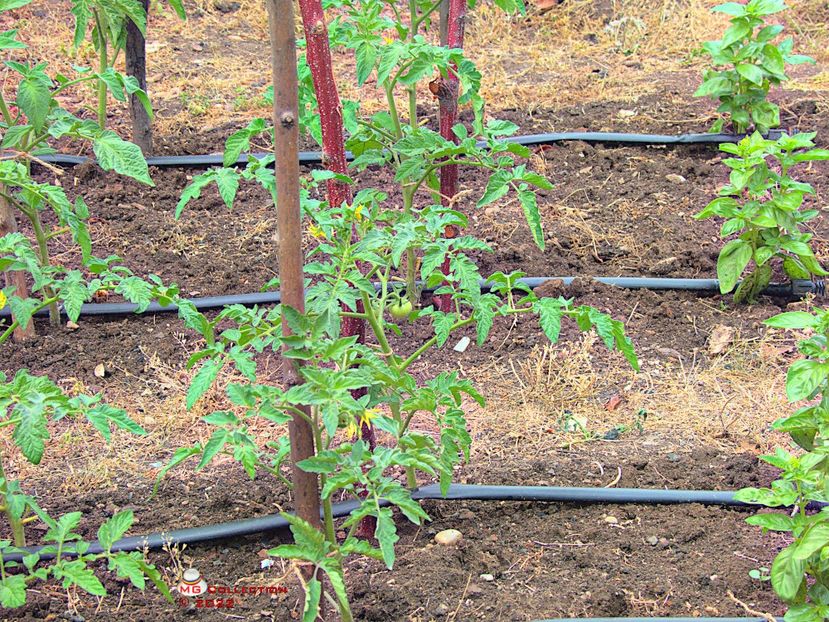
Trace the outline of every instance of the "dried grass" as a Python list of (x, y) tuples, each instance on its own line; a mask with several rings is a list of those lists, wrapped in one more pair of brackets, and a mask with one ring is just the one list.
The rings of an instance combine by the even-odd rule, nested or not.
[[(595, 357), (597, 345), (591, 335), (569, 345), (536, 347), (527, 358), (511, 360), (508, 365), (492, 365), (468, 371), (480, 386), (487, 386), (488, 406), (470, 418), (477, 437), (485, 437), (475, 445), (480, 458), (508, 453), (531, 459), (574, 444), (601, 440), (609, 431), (617, 429), (621, 438), (637, 437), (640, 422), (648, 438), (668, 439), (668, 443), (716, 446), (726, 450), (766, 451), (776, 445), (787, 443), (786, 437), (770, 430), (771, 422), (793, 412), (785, 397), (785, 361), (781, 353), (791, 348), (783, 344), (782, 337), (768, 335), (758, 340), (737, 338), (727, 351), (711, 360), (698, 359), (687, 363), (672, 361), (647, 361), (639, 374), (634, 374), (623, 363)], [(616, 398), (623, 400), (616, 408), (608, 406)]]
[[(527, 16), (508, 17), (490, 4), (480, 4), (470, 15), (467, 31), (467, 52), (483, 74), (483, 91), (493, 110), (516, 109), (531, 113), (545, 109), (607, 101), (635, 103), (644, 96), (675, 89), (680, 100), (688, 100), (705, 62), (697, 53), (701, 42), (718, 37), (727, 24), (725, 16), (709, 13), (718, 0), (662, 0), (656, 3), (646, 0), (568, 0), (545, 13), (531, 7)], [(263, 5), (257, 0), (239, 0), (239, 9), (226, 14), (217, 9), (214, 0), (196, 0), (188, 5), (189, 17), (184, 23), (158, 3), (151, 8), (148, 42), (149, 87), (157, 110), (156, 126), (158, 133), (173, 134), (185, 128), (207, 127), (269, 114), (261, 95), (270, 80), (267, 22)], [(18, 27), (30, 48), (17, 56), (27, 59), (49, 59), (51, 71), (70, 72), (72, 64), (94, 65), (94, 52), (89, 44), (72, 52), (69, 1), (63, 0), (19, 11), (20, 19), (7, 19), (9, 27)], [(791, 1), (792, 9), (784, 14), (788, 31), (796, 37), (797, 50), (814, 56), (820, 63), (829, 59), (826, 3), (816, 0)], [(359, 90), (354, 87), (353, 59), (349, 51), (335, 54), (335, 70), (343, 97), (359, 99), (368, 112), (383, 107), (382, 94), (371, 84)], [(825, 71), (798, 67), (787, 90), (829, 93), (829, 74)], [(86, 86), (68, 95), (66, 103), (73, 111), (85, 105), (91, 117), (94, 98), (93, 87)], [(123, 104), (112, 105), (116, 125), (124, 119)], [(424, 92), (420, 104), (433, 106), (431, 94)], [(303, 36), (297, 21), (297, 36)]]

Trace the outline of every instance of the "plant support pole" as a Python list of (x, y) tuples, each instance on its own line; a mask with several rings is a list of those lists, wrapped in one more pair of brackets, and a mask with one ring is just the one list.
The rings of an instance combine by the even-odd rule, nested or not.
[(445, 47), (447, 46), (448, 38), (449, 4), (451, 0), (442, 0), (439, 12), (439, 26), (440, 44)]
[[(125, 67), (127, 75), (135, 77), (142, 91), (147, 92), (146, 69), (146, 41), (144, 35), (131, 19), (126, 19)], [(129, 106), (132, 125), (132, 141), (140, 147), (145, 156), (152, 155), (152, 129), (150, 117), (142, 104), (135, 94), (130, 94), (129, 99)], [(149, 0), (140, 0), (148, 20), (149, 20)]]
[[(18, 231), (14, 210), (8, 203), (5, 198), (0, 197), (0, 237)], [(5, 285), (8, 287), (14, 286), (16, 295), (23, 300), (27, 299), (29, 295), (25, 272), (9, 270), (5, 272)], [(16, 328), (13, 334), (14, 341), (23, 341), (35, 335), (33, 322), (31, 318), (26, 326)], [(0, 185), (0, 191), (4, 191), (4, 186)]]
[[(299, 184), (298, 143), (298, 89), (292, 0), (267, 0), (271, 45), (274, 93), (273, 106), (273, 117), (275, 132), (275, 171), (277, 192), (278, 254), (281, 299), (283, 304), (288, 305), (300, 312), (304, 312), (304, 285)], [(315, 455), (314, 438), (309, 421), (295, 414), (289, 424), (295, 509), (298, 516), (320, 529), (320, 499), (317, 474), (300, 470), (296, 465), (299, 461)], [(295, 360), (285, 357), (282, 362), (287, 387), (294, 386), (301, 382)], [(283, 333), (289, 333), (288, 323), (283, 320)]]

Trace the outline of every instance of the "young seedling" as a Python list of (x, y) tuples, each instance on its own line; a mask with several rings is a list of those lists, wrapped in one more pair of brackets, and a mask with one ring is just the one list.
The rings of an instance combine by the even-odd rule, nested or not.
[[(126, 102), (128, 97), (137, 99), (144, 108), (148, 117), (152, 119), (152, 107), (146, 94), (140, 87), (138, 80), (133, 76), (126, 75), (114, 69), (118, 56), (125, 47), (127, 38), (127, 24), (131, 23), (143, 37), (146, 33), (147, 14), (144, 6), (140, 0), (73, 0), (71, 12), (74, 17), (75, 23), (73, 46), (77, 49), (85, 39), (90, 28), (93, 45), (98, 55), (98, 71), (95, 75), (97, 82), (97, 116), (100, 129), (106, 129), (107, 96), (108, 91), (119, 101)], [(181, 0), (170, 0), (170, 4), (182, 20), (186, 18)]]
[(736, 133), (746, 133), (751, 127), (764, 134), (780, 124), (779, 107), (767, 99), (770, 88), (787, 80), (786, 66), (815, 62), (813, 58), (792, 53), (793, 43), (791, 37), (775, 43), (784, 27), (780, 25), (766, 25), (765, 18), (788, 8), (783, 0), (751, 0), (747, 3), (729, 2), (716, 6), (711, 10), (731, 16), (730, 25), (720, 40), (703, 43), (702, 49), (711, 57), (714, 68), (705, 71), (703, 82), (694, 94), (698, 97), (707, 96), (717, 99), (720, 103), (717, 111), (725, 115), (714, 124), (711, 131), (720, 132), (729, 120)]
[[(48, 528), (43, 540), (48, 543), (36, 553), (28, 553), (11, 545), (9, 540), (0, 541), (0, 606), (8, 610), (25, 606), (27, 599), (27, 591), (39, 581), (56, 580), (64, 589), (77, 588), (93, 596), (102, 597), (107, 595), (107, 591), (95, 573), (100, 561), (106, 560), (108, 569), (119, 577), (130, 581), (133, 586), (143, 591), (148, 578), (171, 604), (173, 599), (157, 568), (146, 561), (142, 552), (112, 552), (113, 544), (123, 537), (134, 521), (133, 510), (125, 510), (117, 513), (99, 527), (98, 540), (104, 549), (102, 553), (88, 554), (91, 545), (74, 532), (83, 516), (80, 512), (70, 512), (55, 520), (39, 508), (34, 518), (39, 518)], [(7, 555), (23, 553), (22, 563), (4, 559)], [(40, 560), (47, 555), (54, 555), (54, 561)]]
[[(101, 395), (69, 397), (46, 376), (33, 376), (26, 370), (19, 370), (13, 379), (7, 381), (6, 375), (0, 372), (0, 428), (10, 428), (11, 439), (26, 460), (36, 465), (41, 462), (49, 435), (48, 426), (50, 422), (70, 417), (84, 417), (109, 441), (111, 424), (135, 434), (142, 435), (146, 433), (138, 424), (131, 420), (124, 410), (101, 403)], [(0, 453), (0, 502), (10, 526), (15, 546), (22, 547), (26, 545), (24, 529), (25, 525), (35, 519), (40, 510), (34, 499), (22, 493), (18, 482), (8, 479), (5, 470), (6, 457)]]
[[(694, 217), (704, 219), (716, 216), (726, 218), (719, 235), (724, 239), (739, 235), (726, 243), (719, 254), (717, 270), (721, 292), (725, 294), (735, 289), (734, 298), (737, 302), (754, 302), (771, 280), (774, 259), (779, 259), (786, 274), (793, 279), (806, 279), (814, 275), (822, 276), (827, 274), (819, 264), (809, 244), (812, 234), (801, 231), (801, 225), (817, 216), (817, 209), (803, 209), (806, 197), (815, 193), (811, 185), (794, 180), (788, 173), (798, 163), (829, 159), (829, 150), (814, 148), (814, 133), (784, 135), (776, 141), (767, 140), (757, 132), (737, 143), (720, 145), (721, 150), (734, 156), (722, 161), (731, 170), (729, 182), (719, 190), (719, 196)], [(754, 265), (739, 285), (740, 278), (750, 265)]]
[[(22, 233), (12, 232), (0, 238), (0, 271), (26, 272), (33, 280), (32, 291), (41, 297), (33, 298), (19, 288), (7, 287), (4, 292), (15, 319), (12, 328), (0, 334), (0, 344), (6, 339), (14, 328), (27, 326), (33, 313), (48, 306), (52, 325), (61, 323), (58, 303), (62, 303), (71, 320), (76, 320), (82, 304), (95, 293), (94, 286), (114, 288), (136, 302), (149, 297), (152, 289), (161, 283), (146, 284), (123, 268), (112, 269), (112, 260), (92, 260), (90, 235), (85, 224), (90, 211), (80, 195), (72, 204), (61, 185), (36, 182), (30, 171), (33, 163), (46, 167), (58, 176), (63, 172), (45, 163), (38, 156), (52, 151), (47, 144), (50, 139), (72, 138), (91, 143), (98, 164), (105, 170), (112, 170), (152, 186), (147, 165), (139, 148), (91, 121), (80, 120), (61, 107), (57, 97), (67, 89), (100, 77), (87, 70), (81, 70), (73, 80), (59, 74), (53, 81), (46, 72), (46, 63), (31, 65), (7, 60), (7, 66), (19, 76), (15, 98), (9, 103), (0, 92), (0, 126), (4, 156), (0, 163), (0, 191), (6, 207), (31, 222), (34, 240), (30, 242)], [(100, 278), (87, 284), (80, 271), (53, 266), (49, 254), (50, 241), (61, 236), (69, 236), (80, 251), (82, 263)], [(0, 49), (20, 49), (26, 46), (16, 40), (14, 31), (0, 38)], [(54, 212), (59, 226), (51, 231), (45, 227), (41, 213), (48, 208)]]
[(802, 311), (782, 313), (766, 321), (767, 326), (791, 330), (810, 331), (813, 335), (798, 342), (798, 349), (804, 357), (791, 365), (787, 373), (786, 392), (790, 402), (809, 402), (790, 416), (779, 419), (773, 425), (774, 429), (788, 433), (797, 447), (806, 453), (797, 455), (778, 447), (774, 455), (762, 456), (763, 460), (781, 470), (780, 478), (774, 481), (769, 488), (748, 488), (737, 492), (736, 499), (773, 508), (792, 507), (792, 512), (757, 514), (747, 519), (748, 523), (762, 527), (764, 531), (789, 532), (794, 541), (779, 552), (767, 574), (757, 573), (760, 581), (768, 576), (776, 593), (789, 607), (784, 619), (788, 622), (821, 622), (829, 617), (829, 511), (806, 512), (812, 502), (825, 503), (829, 476), (829, 448), (826, 423), (829, 417), (829, 309), (818, 309), (811, 313)]

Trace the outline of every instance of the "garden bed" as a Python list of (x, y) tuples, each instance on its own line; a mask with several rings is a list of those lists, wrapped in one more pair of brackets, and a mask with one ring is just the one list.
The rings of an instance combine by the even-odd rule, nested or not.
[[(545, 285), (543, 295), (573, 297), (624, 321), (643, 365), (640, 375), (625, 369), (620, 355), (590, 348), (593, 339), (564, 327), (561, 352), (551, 352), (535, 322), (499, 320), (483, 346), (451, 351), (462, 332), (412, 366), (413, 374), (457, 369), (491, 396), (486, 408), (469, 406), (473, 461), (457, 470), (456, 482), (490, 484), (731, 490), (770, 483), (776, 474), (755, 457), (780, 442), (768, 424), (788, 411), (783, 392), (784, 367), (796, 355), (792, 340), (769, 336), (761, 322), (787, 307), (787, 301), (765, 299), (751, 307), (734, 307), (729, 298), (680, 292), (625, 291), (582, 280), (569, 287)], [(551, 617), (620, 616), (738, 616), (757, 611), (780, 615), (784, 609), (768, 584), (751, 579), (748, 571), (769, 565), (787, 539), (744, 524), (749, 510), (715, 507), (429, 501), (423, 505), (434, 521), (418, 528), (400, 520), (396, 569), (363, 559), (351, 562), (347, 574), (355, 620), (382, 621), (532, 620)], [(183, 365), (201, 343), (173, 314), (80, 319), (76, 328), (51, 329), (39, 319), (38, 336), (24, 345), (9, 344), (0, 371), (44, 373), (68, 390), (104, 391), (107, 401), (124, 407), (150, 434), (139, 438), (116, 432), (112, 446), (105, 446), (87, 424), (60, 421), (41, 468), (12, 462), (26, 488), (51, 514), (83, 510), (80, 534), (93, 539), (100, 522), (126, 507), (135, 510), (134, 535), (275, 513), (292, 508), (289, 492), (272, 478), (247, 479), (240, 466), (221, 459), (197, 474), (190, 463), (171, 472), (151, 499), (154, 476), (177, 448), (209, 437), (199, 418), (224, 404), (220, 388), (233, 377), (228, 375), (190, 412), (183, 405), (191, 374)], [(462, 170), (459, 208), (470, 217), (469, 232), (489, 242), (495, 251), (479, 257), (482, 272), (521, 270), (531, 276), (641, 276), (713, 278), (720, 247), (718, 222), (693, 220), (727, 177), (716, 147), (625, 147), (575, 142), (537, 148), (528, 164), (557, 184), (538, 196), (547, 250), (535, 247), (516, 201), (473, 209), (485, 183), (474, 171)], [(231, 213), (211, 187), (175, 221), (175, 204), (196, 169), (153, 169), (154, 189), (85, 165), (67, 170), (62, 183), (71, 199), (80, 187), (91, 209), (90, 230), (96, 255), (119, 254), (136, 273), (156, 273), (191, 297), (255, 291), (278, 273), (276, 214), (262, 188), (243, 185)], [(70, 596), (77, 613), (67, 614), (67, 594), (53, 585), (31, 593), (27, 607), (3, 615), (4, 619), (171, 620), (291, 620), (300, 617), (304, 595), (283, 561), (263, 571), (263, 551), (288, 538), (281, 532), (148, 554), (170, 580), (183, 567), (196, 566), (212, 585), (285, 587), (278, 594), (237, 598), (234, 608), (210, 611), (167, 604), (156, 591), (139, 592), (100, 569), (110, 595), (101, 602), (86, 594)], [(619, 100), (524, 112), (505, 110), (491, 115), (515, 121), (523, 133), (576, 130), (680, 133), (707, 130), (708, 102), (685, 102), (698, 74), (678, 70), (666, 76), (663, 92), (633, 102)], [(818, 143), (829, 128), (821, 92), (779, 96), (785, 129), (818, 132)], [(157, 135), (159, 154), (214, 153), (241, 121), (217, 127)], [(819, 200), (829, 194), (829, 162), (803, 166), (797, 178), (814, 186)], [(818, 258), (829, 260), (829, 226), (822, 217), (810, 223)], [(398, 341), (415, 348), (433, 333), (427, 320), (411, 326)], [(390, 188), (388, 172), (367, 171), (358, 177), (360, 187)], [(433, 534), (449, 527), (464, 533), (457, 547), (434, 545)], [(259, 370), (265, 380), (279, 378), (280, 358), (261, 354)], [(259, 439), (276, 439), (284, 430), (261, 421), (255, 431)], [(55, 261), (77, 266), (75, 251), (56, 249)]]
[[(621, 506), (577, 507), (539, 504), (427, 502), (426, 508), (436, 521), (419, 530), (405, 526), (395, 574), (370, 563), (351, 577), (369, 573), (371, 591), (352, 594), (358, 620), (526, 620), (552, 616), (740, 615), (746, 612), (726, 595), (729, 590), (756, 610), (781, 612), (770, 588), (747, 577), (750, 569), (769, 564), (781, 542), (742, 523), (747, 512), (722, 508)], [(493, 405), (474, 418), (475, 455), (458, 480), (481, 483), (732, 489), (772, 480), (750, 454), (732, 453), (769, 444), (764, 426), (775, 418), (762, 411), (743, 414), (732, 430), (722, 421), (699, 412), (684, 428), (680, 414), (661, 410), (671, 395), (652, 397), (654, 389), (669, 391), (671, 374), (701, 375), (716, 365), (743, 365), (748, 376), (762, 364), (762, 320), (781, 309), (773, 301), (734, 310), (725, 299), (678, 292), (625, 291), (582, 281), (567, 289), (548, 284), (544, 295), (567, 295), (625, 320), (643, 364), (643, 375), (601, 371), (607, 366), (618, 369), (618, 356), (595, 351), (581, 370), (601, 377), (574, 403), (590, 412), (588, 425), (599, 439), (567, 449), (580, 435), (562, 433), (560, 422), (567, 405), (537, 398), (552, 387), (533, 386), (515, 370), (516, 363), (531, 360), (543, 343), (538, 328), (528, 321), (500, 322), (484, 346), (457, 353), (434, 352), (417, 366), (460, 370), (480, 384), (495, 383)], [(249, 481), (232, 463), (209, 469), (197, 477), (184, 468), (165, 479), (158, 497), (149, 502), (153, 474), (175, 449), (205, 436), (197, 421), (211, 405), (186, 414), (181, 401), (189, 375), (182, 364), (198, 344), (173, 315), (81, 320), (79, 329), (47, 330), (26, 346), (11, 345), (2, 369), (42, 372), (70, 387), (79, 383), (127, 407), (152, 434), (132, 442), (126, 452), (89, 456), (87, 429), (71, 426), (46, 458), (71, 469), (68, 478), (26, 479), (49, 511), (84, 510), (83, 534), (91, 536), (105, 516), (128, 506), (136, 510), (135, 533), (187, 527), (276, 512), (291, 505), (285, 490), (270, 481)], [(534, 247), (515, 204), (478, 211), (463, 203), (473, 233), (493, 243), (495, 253), (483, 257), (483, 271), (520, 269), (531, 275), (637, 275), (712, 278), (719, 246), (716, 223), (692, 219), (724, 177), (717, 150), (710, 147), (639, 148), (567, 143), (539, 150), (531, 165), (544, 168), (557, 185), (539, 201), (549, 248), (543, 252)], [(68, 171), (83, 182), (88, 203), (93, 206), (92, 238), (98, 254), (121, 253), (130, 267), (179, 283), (188, 296), (251, 292), (276, 273), (276, 219), (261, 188), (243, 187), (231, 215), (211, 189), (175, 222), (172, 210), (192, 170), (153, 170), (153, 190), (84, 166)], [(279, 578), (279, 566), (262, 573), (257, 553), (276, 541), (265, 536), (188, 548), (183, 554), (213, 582), (254, 584)], [(301, 594), (290, 577), (288, 595), (247, 597), (243, 609), (223, 613), (280, 620), (301, 606)], [(133, 618), (137, 606), (186, 618), (154, 594), (125, 591), (121, 606), (116, 586), (97, 619)], [(707, 353), (710, 334), (718, 325), (734, 329), (733, 361), (725, 363)], [(44, 594), (20, 614), (36, 617), (65, 610), (62, 596)], [(432, 534), (446, 527), (463, 531), (464, 543), (456, 550), (430, 545)], [(616, 425), (629, 425), (642, 408), (649, 412), (642, 434), (627, 430), (617, 441), (601, 438)], [(188, 143), (185, 152), (215, 152), (228, 128)], [(801, 176), (825, 193), (825, 163), (816, 164)], [(549, 128), (540, 117), (517, 119), (526, 133)], [(419, 344), (432, 330), (424, 324), (407, 333), (407, 341)], [(359, 182), (383, 188), (387, 180), (369, 171)], [(818, 253), (825, 251), (825, 222), (817, 220)], [(603, 407), (616, 394), (625, 395), (622, 407), (611, 412)], [(702, 395), (703, 409), (715, 409), (720, 396)], [(581, 349), (577, 334), (563, 335), (573, 353)], [(171, 566), (169, 553), (151, 554), (160, 567)], [(464, 185), (475, 189), (475, 173), (462, 172)], [(700, 438), (717, 438), (718, 449), (706, 449)], [(817, 115), (798, 122), (820, 130)], [(104, 379), (93, 374), (102, 362), (108, 373)], [(726, 393), (750, 390), (735, 383)], [(268, 373), (279, 373), (276, 358)], [(579, 387), (585, 378), (565, 382)], [(84, 618), (97, 618), (86, 606)]]

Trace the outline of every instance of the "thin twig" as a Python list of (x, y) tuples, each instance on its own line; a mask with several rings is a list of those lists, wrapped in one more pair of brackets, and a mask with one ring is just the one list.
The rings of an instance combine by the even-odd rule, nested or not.
[(736, 597), (730, 589), (727, 592), (728, 597), (735, 603), (741, 607), (747, 613), (751, 615), (763, 618), (769, 622), (776, 622), (776, 618), (772, 615), (768, 613), (760, 612), (752, 609), (745, 603)]
[(616, 478), (611, 482), (604, 487), (606, 488), (610, 488), (614, 486), (620, 481), (622, 473), (622, 471), (621, 466), (617, 467), (618, 471)]

